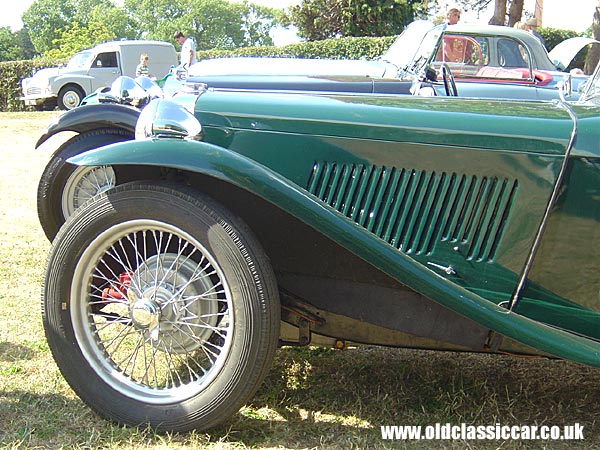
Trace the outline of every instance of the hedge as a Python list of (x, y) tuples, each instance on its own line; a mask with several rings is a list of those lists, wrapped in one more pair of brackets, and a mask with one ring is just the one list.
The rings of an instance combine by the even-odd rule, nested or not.
[(21, 111), (25, 110), (24, 103), (19, 98), (21, 94), (20, 80), (25, 77), (30, 75), (34, 71), (47, 67), (55, 66), (57, 61), (45, 59), (36, 59), (32, 60), (27, 60), (12, 62), (0, 62), (0, 111)]
[(395, 36), (373, 38), (371, 37), (341, 38), (291, 44), (279, 47), (271, 46), (241, 48), (233, 50), (221, 50), (217, 49), (197, 52), (198, 60), (225, 57), (282, 57), (305, 58), (352, 59), (372, 59), (382, 54), (395, 40)]
[[(279, 47), (271, 46), (242, 48), (233, 50), (221, 50), (215, 49), (197, 52), (198, 60), (221, 57), (249, 56), (264, 57), (324, 58), (339, 59), (373, 59), (382, 54), (394, 42), (395, 36), (371, 38), (373, 37), (340, 38), (318, 41), (297, 43)], [(41, 68), (56, 66), (59, 62), (49, 59), (36, 59), (27, 61), (5, 62), (0, 62), (0, 111), (22, 111), (27, 109), (19, 98), (21, 94), (20, 85), (20, 79), (29, 76), (32, 72)], [(566, 38), (580, 35), (576, 32), (547, 28), (539, 28), (539, 32), (546, 41), (549, 49)], [(577, 64), (582, 67), (585, 53), (578, 55)]]

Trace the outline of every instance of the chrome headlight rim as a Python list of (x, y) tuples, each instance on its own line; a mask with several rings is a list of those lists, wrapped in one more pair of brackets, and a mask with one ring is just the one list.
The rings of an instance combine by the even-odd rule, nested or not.
[(142, 110), (136, 124), (135, 133), (135, 140), (170, 138), (190, 140), (202, 140), (202, 127), (200, 123), (193, 114), (183, 105), (170, 99), (154, 99)]

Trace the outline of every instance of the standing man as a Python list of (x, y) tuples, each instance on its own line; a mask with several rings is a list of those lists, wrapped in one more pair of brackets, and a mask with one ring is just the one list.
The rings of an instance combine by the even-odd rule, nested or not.
[(461, 15), (461, 13), (459, 9), (455, 8), (452, 8), (448, 11), (447, 16), (446, 23), (449, 25), (454, 25), (458, 23), (460, 19)]
[(188, 37), (186, 38), (184, 34), (180, 31), (176, 31), (173, 36), (174, 40), (181, 45), (180, 57), (181, 65), (187, 67), (191, 66), (192, 64), (196, 63), (196, 49), (195, 44), (192, 38)]

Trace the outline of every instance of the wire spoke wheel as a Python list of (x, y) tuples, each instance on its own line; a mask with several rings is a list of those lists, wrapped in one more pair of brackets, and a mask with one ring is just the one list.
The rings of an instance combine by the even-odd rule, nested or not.
[(73, 214), (76, 209), (92, 197), (108, 190), (116, 186), (116, 176), (112, 166), (102, 166), (91, 167), (85, 166), (77, 167), (67, 179), (62, 194), (61, 206), (63, 215), (66, 218)]
[(149, 425), (161, 431), (182, 431), (208, 429), (225, 421), (250, 399), (268, 372), (278, 343), (280, 314), (276, 278), (261, 245), (247, 225), (217, 202), (195, 191), (171, 183), (127, 183), (95, 196), (73, 212), (56, 236), (47, 263), (43, 289), (44, 325), (50, 349), (64, 377), (82, 400), (103, 417), (127, 425)]
[[(122, 393), (131, 397), (142, 396), (145, 400), (158, 403), (180, 401), (196, 394), (209, 382), (221, 366), (231, 343), (232, 325), (231, 295), (220, 269), (202, 246), (191, 237), (168, 225), (145, 220), (128, 222), (105, 232), (96, 238), (82, 256), (76, 268), (71, 306), (75, 334), (86, 358), (101, 378), (114, 384)], [(82, 280), (91, 280), (83, 285)]]
[(38, 217), (41, 225), (48, 239), (52, 241), (65, 220), (79, 207), (91, 198), (116, 186), (120, 181), (113, 167), (106, 165), (98, 167), (88, 166), (76, 166), (67, 162), (68, 159), (81, 153), (107, 145), (125, 141), (133, 138), (132, 133), (125, 130), (100, 128), (83, 132), (73, 137), (62, 144), (51, 157), (40, 178), (37, 195)]

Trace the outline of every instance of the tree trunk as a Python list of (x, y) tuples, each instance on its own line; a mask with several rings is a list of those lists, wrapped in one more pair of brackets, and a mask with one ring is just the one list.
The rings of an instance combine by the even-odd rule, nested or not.
[(538, 27), (543, 27), (543, 0), (536, 0), (535, 4), (535, 8), (534, 17), (536, 18)]
[[(600, 44), (592, 44), (589, 49), (587, 55), (584, 67), (584, 72), (587, 74), (591, 74), (600, 60)], [(593, 17), (592, 30), (593, 36), (596, 40), (600, 40), (600, 0), (598, 2)]]
[(507, 0), (495, 0), (494, 7), (494, 14), (488, 23), (491, 25), (504, 25), (506, 20)]
[(521, 20), (523, 11), (524, 4), (524, 0), (512, 0), (510, 5), (509, 14), (509, 19), (508, 26), (513, 27), (515, 23)]

